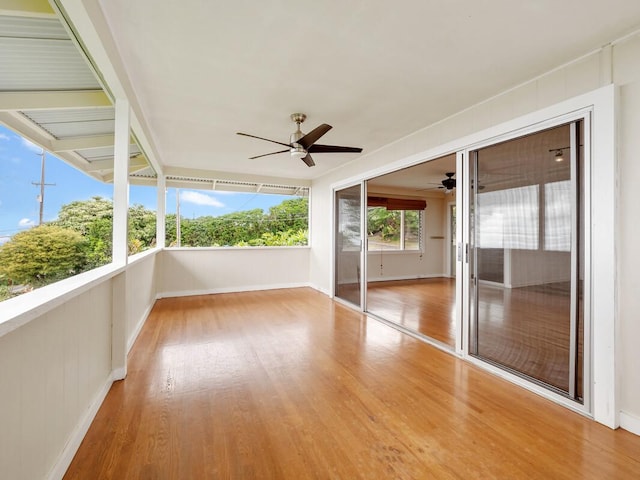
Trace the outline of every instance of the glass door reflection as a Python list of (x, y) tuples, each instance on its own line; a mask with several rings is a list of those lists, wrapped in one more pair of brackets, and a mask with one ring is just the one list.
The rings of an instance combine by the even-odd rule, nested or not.
[(361, 262), (362, 240), (361, 184), (335, 191), (335, 276), (334, 282), (335, 288), (334, 296), (361, 307)]
[(472, 321), (470, 331), (470, 354), (530, 379), (577, 401), (582, 402), (583, 329), (582, 296), (583, 230), (580, 226), (583, 183), (582, 178), (581, 121), (568, 124), (477, 150), (472, 152), (471, 239), (472, 253)]

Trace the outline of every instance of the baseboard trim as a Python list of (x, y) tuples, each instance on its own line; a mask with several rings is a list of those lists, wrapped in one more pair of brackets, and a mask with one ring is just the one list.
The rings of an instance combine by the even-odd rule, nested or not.
[(47, 476), (47, 480), (61, 480), (64, 476), (88, 430), (98, 411), (110, 389), (113, 382), (113, 373), (97, 394), (83, 417), (71, 434), (60, 456), (50, 472)]
[[(127, 354), (129, 353), (141, 331), (153, 308), (155, 304), (155, 299), (147, 308), (144, 313), (141, 317), (136, 326), (132, 334), (127, 342)], [(156, 297), (157, 300), (157, 294)]]
[(620, 419), (620, 426), (621, 428), (630, 432), (636, 435), (640, 436), (640, 418), (627, 412), (621, 411), (619, 419)]
[(161, 294), (161, 298), (167, 298), (189, 296), (204, 295), (226, 293), (235, 293), (255, 291), (281, 289), (296, 288), (309, 287), (314, 288), (307, 282), (302, 283), (280, 284), (240, 286), (234, 287), (217, 288), (198, 290), (188, 290), (182, 291), (164, 292)]
[(394, 281), (413, 280), (417, 280), (435, 278), (451, 278), (447, 274), (441, 273), (443, 274), (431, 274), (416, 276), (399, 276), (379, 277), (369, 278), (368, 282), (374, 283), (377, 282)]

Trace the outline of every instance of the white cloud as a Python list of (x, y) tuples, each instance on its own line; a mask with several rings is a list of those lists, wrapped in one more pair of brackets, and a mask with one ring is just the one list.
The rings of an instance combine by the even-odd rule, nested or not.
[(0, 245), (2, 245), (10, 240), (10, 237), (8, 236), (0, 236)]
[(183, 191), (179, 193), (181, 202), (191, 203), (201, 205), (216, 207), (224, 207), (224, 204), (217, 199), (209, 195), (198, 192), (192, 191)]
[(18, 226), (23, 228), (26, 227), (30, 227), (35, 225), (35, 221), (32, 220), (28, 218), (23, 218), (18, 222)]
[(10, 141), (10, 137), (7, 135), (3, 133), (0, 133), (0, 140), (9, 141)]
[(42, 148), (34, 144), (28, 140), (22, 137), (21, 138), (21, 142), (24, 147), (34, 152), (35, 153), (40, 153), (42, 152)]

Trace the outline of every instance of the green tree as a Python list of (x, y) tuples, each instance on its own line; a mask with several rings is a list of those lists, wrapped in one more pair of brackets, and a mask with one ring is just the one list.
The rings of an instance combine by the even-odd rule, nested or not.
[(47, 284), (69, 276), (83, 270), (86, 264), (86, 241), (78, 232), (58, 226), (48, 225), (43, 225), (14, 235), (9, 242), (0, 247), (0, 275), (3, 275), (13, 283)]
[[(234, 212), (216, 217), (206, 216), (190, 219), (182, 217), (180, 221), (181, 239), (181, 246), (199, 247), (216, 246), (303, 245), (307, 245), (308, 215), (308, 198), (295, 198), (270, 208), (268, 215), (261, 209), (256, 209)], [(177, 246), (176, 229), (176, 214), (167, 214), (166, 219), (166, 231), (165, 246)]]
[(128, 235), (130, 248), (128, 253), (136, 253), (132, 247), (132, 243), (138, 245), (138, 250), (142, 250), (156, 246), (156, 212), (147, 209), (143, 206), (139, 204), (135, 204), (129, 207), (128, 214)]
[(74, 201), (61, 207), (56, 220), (52, 223), (62, 227), (74, 230), (85, 236), (89, 235), (91, 226), (95, 221), (106, 220), (112, 224), (113, 210), (113, 204), (111, 200), (99, 196), (95, 196), (88, 200), (78, 201)]
[(400, 236), (400, 225), (401, 227), (400, 211), (396, 210), (388, 210), (383, 207), (372, 207), (367, 209), (367, 230), (369, 236), (380, 235), (381, 238), (385, 240), (397, 240)]
[(95, 268), (110, 262), (112, 253), (112, 240), (113, 204), (111, 200), (96, 196), (88, 200), (76, 201), (63, 205), (58, 213), (58, 218), (50, 224), (76, 231), (86, 239), (85, 245), (88, 269)]
[(286, 200), (279, 204), (270, 208), (267, 220), (269, 224), (268, 231), (273, 233), (280, 232), (285, 232), (289, 230), (298, 231), (308, 229), (308, 199), (303, 197)]
[[(291, 230), (276, 233), (266, 232), (260, 238), (248, 241), (248, 244), (252, 246), (303, 246), (308, 244), (308, 229), (295, 231)], [(245, 246), (244, 244), (242, 245), (235, 245), (238, 246)]]
[[(77, 231), (88, 239), (87, 250), (89, 268), (93, 268), (110, 262), (112, 249), (113, 201), (97, 196), (88, 200), (76, 201), (62, 206), (58, 214), (58, 219), (51, 223)], [(128, 239), (129, 253), (133, 254), (151, 247), (155, 246), (156, 221), (154, 212), (145, 208), (141, 205), (136, 204), (129, 207), (128, 212)]]

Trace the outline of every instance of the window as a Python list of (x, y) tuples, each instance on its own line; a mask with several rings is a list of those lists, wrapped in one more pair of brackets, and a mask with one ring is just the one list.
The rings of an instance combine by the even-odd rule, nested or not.
[(112, 202), (113, 186), (99, 181), (81, 172), (12, 131), (0, 125), (0, 301), (84, 272), (111, 262)]
[(367, 227), (368, 251), (394, 250), (397, 251), (421, 251), (422, 239), (423, 210), (395, 210), (380, 206), (369, 206), (367, 210)]
[(130, 256), (152, 248), (156, 247), (156, 221), (157, 199), (157, 188), (154, 186), (130, 185), (129, 190), (128, 227), (128, 252)]
[(292, 190), (291, 194), (253, 192), (218, 190), (213, 191), (190, 188), (169, 188), (167, 194), (166, 238), (165, 245), (171, 247), (242, 247), (265, 246), (304, 246), (308, 244), (308, 227), (309, 209), (307, 188), (299, 188), (256, 185), (254, 189), (283, 191)]

